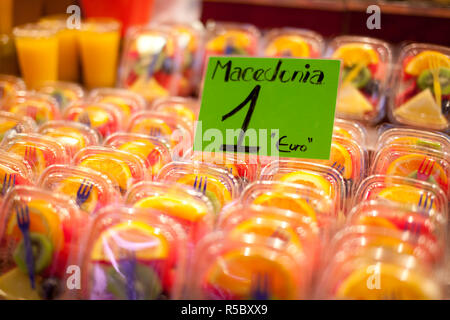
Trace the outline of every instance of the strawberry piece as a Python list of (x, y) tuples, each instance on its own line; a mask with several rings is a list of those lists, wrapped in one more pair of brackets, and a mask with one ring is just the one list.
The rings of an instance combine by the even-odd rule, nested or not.
[(416, 94), (418, 89), (417, 86), (416, 81), (412, 80), (403, 92), (399, 93), (396, 98), (395, 105), (397, 107), (401, 105), (405, 102), (411, 98)]

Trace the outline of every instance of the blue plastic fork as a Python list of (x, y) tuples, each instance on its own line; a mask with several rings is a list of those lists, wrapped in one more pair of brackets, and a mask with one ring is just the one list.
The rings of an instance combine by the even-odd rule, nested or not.
[(200, 180), (198, 180), (198, 176), (196, 176), (195, 179), (193, 187), (199, 192), (204, 194), (206, 193), (207, 183), (207, 177), (205, 176), (203, 182), (203, 177), (200, 177)]
[(16, 174), (9, 174), (5, 173), (4, 179), (3, 181), (2, 190), (1, 194), (4, 196), (9, 190), (9, 189), (14, 187), (16, 182)]
[(136, 264), (137, 266), (136, 258), (134, 254), (135, 253), (130, 253), (123, 259), (122, 259), (120, 263), (121, 269), (125, 277), (126, 281), (126, 291), (128, 300), (137, 300), (138, 298), (135, 285), (136, 279)]
[(29, 277), (32, 289), (35, 289), (35, 277), (34, 270), (35, 270), (33, 253), (32, 251), (31, 240), (29, 230), (30, 224), (29, 207), (25, 204), (22, 206), (16, 206), (17, 222), (19, 227), (22, 233), (25, 247), (26, 255), (26, 263)]
[(425, 195), (425, 199), (424, 197), (424, 193), (421, 194), (418, 204), (419, 209), (420, 209), (426, 212), (431, 210), (433, 207), (434, 198), (433, 197), (430, 193), (427, 192)]
[(158, 137), (161, 136), (161, 132), (160, 128), (158, 128), (152, 127), (150, 130), (150, 136)]
[(80, 206), (85, 202), (86, 202), (89, 197), (93, 187), (93, 183), (87, 182), (86, 183), (86, 179), (84, 179), (82, 183), (80, 185), (78, 189), (77, 194), (76, 202), (78, 206)]
[(255, 300), (268, 300), (270, 296), (269, 293), (269, 275), (266, 273), (258, 273), (255, 275), (253, 275), (251, 283), (251, 297)]
[(332, 165), (331, 167), (336, 169), (339, 173), (343, 174), (345, 167), (346, 166), (344, 166), (340, 164), (339, 164), (335, 161)]
[(91, 127), (91, 122), (89, 116), (90, 115), (86, 112), (84, 112), (80, 114), (78, 120), (81, 123), (89, 127)]

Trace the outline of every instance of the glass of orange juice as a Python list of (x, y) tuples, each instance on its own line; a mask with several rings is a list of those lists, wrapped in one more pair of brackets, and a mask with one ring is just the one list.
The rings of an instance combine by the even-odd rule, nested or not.
[(84, 82), (85, 86), (90, 89), (97, 87), (114, 87), (116, 80), (117, 68), (120, 39), (120, 24), (117, 20), (105, 18), (92, 18), (85, 21), (82, 26), (79, 36), (79, 42), (81, 54), (82, 66)]
[(56, 81), (58, 78), (58, 40), (56, 31), (37, 24), (27, 24), (13, 29), (13, 33), (15, 38), (16, 48), (18, 55), (20, 68), (24, 79), (28, 88), (34, 89), (40, 86), (47, 81)]
[(67, 16), (62, 14), (43, 17), (43, 18), (39, 20), (39, 24), (56, 30), (57, 34), (59, 47), (58, 62), (58, 80), (65, 81), (77, 82), (79, 79), (79, 63), (78, 36), (78, 29), (71, 29), (67, 28)]

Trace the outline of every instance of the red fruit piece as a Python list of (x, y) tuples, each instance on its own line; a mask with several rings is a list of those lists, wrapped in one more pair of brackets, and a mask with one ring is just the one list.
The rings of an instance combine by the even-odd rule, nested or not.
[(172, 76), (169, 74), (160, 71), (155, 73), (154, 72), (154, 77), (157, 82), (163, 87), (166, 89), (169, 89), (172, 80)]
[(397, 107), (401, 105), (405, 102), (411, 98), (416, 94), (418, 89), (416, 83), (416, 81), (412, 80), (411, 80), (409, 84), (404, 91), (398, 94), (396, 98), (395, 106)]

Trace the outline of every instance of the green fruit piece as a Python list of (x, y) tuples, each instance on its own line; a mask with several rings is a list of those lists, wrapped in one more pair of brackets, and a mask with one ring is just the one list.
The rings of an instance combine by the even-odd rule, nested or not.
[[(162, 294), (162, 287), (161, 282), (156, 272), (151, 267), (138, 263), (137, 262), (135, 273), (135, 281), (134, 285), (138, 301), (139, 300), (155, 300)], [(109, 267), (107, 270), (107, 290), (120, 300), (124, 300), (128, 299), (127, 294), (127, 279), (113, 267)]]
[[(417, 175), (418, 171), (416, 170), (414, 171), (407, 176), (410, 178), (417, 179)], [(437, 183), (433, 176), (431, 174), (426, 182), (432, 183), (433, 184), (437, 184)]]
[[(350, 82), (357, 88), (362, 88), (366, 86), (371, 79), (371, 74), (370, 70), (366, 67), (364, 67), (359, 71), (358, 75)], [(344, 69), (343, 74), (343, 78), (344, 80), (347, 76), (356, 66), (351, 66), (353, 67), (346, 68)]]
[[(30, 237), (32, 250), (34, 261), (34, 271), (37, 275), (49, 266), (52, 260), (53, 252), (53, 246), (51, 240), (45, 236), (41, 234), (37, 233), (30, 233)], [(26, 262), (26, 250), (23, 238), (16, 248), (13, 255), (14, 260), (18, 268), (24, 273), (28, 273), (28, 270)]]
[(442, 146), (439, 143), (426, 140), (419, 139), (416, 141), (416, 145), (425, 147), (430, 148), (437, 150), (442, 150)]
[[(434, 92), (434, 81), (432, 73), (430, 70), (426, 70), (421, 73), (417, 79), (417, 83), (418, 87), (422, 90), (429, 88)], [(439, 81), (441, 88), (441, 94), (444, 95), (450, 94), (450, 69), (448, 68), (440, 68), (439, 71)]]
[(205, 190), (205, 195), (210, 201), (213, 207), (214, 212), (217, 213), (219, 212), (221, 208), (221, 204), (218, 199), (216, 195), (211, 191), (207, 190)]

